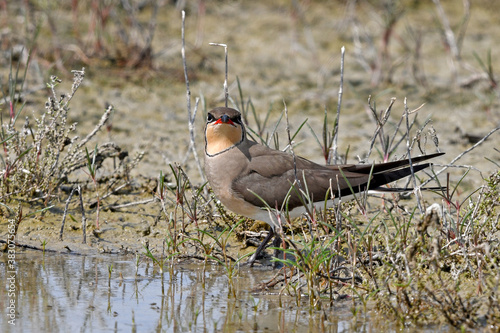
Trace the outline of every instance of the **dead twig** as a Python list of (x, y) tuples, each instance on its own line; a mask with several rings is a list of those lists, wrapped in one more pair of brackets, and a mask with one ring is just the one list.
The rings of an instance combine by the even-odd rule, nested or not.
[(431, 181), (440, 174), (446, 170), (450, 167), (454, 166), (453, 164), (465, 155), (480, 145), (493, 134), (497, 131), (500, 130), (500, 125), (492, 130), (487, 134), (480, 140), (475, 144), (464, 151), (458, 155), (449, 163), (440, 170), (435, 173), (435, 177), (433, 177), (424, 182), (421, 186), (423, 187), (424, 186)]
[(132, 202), (118, 205), (109, 205), (102, 209), (116, 210), (122, 208), (130, 207), (133, 206), (147, 204), (155, 201), (158, 199), (153, 198), (152, 199), (148, 199), (139, 201)]
[(209, 45), (214, 46), (219, 46), (224, 47), (225, 51), (225, 76), (224, 87), (225, 107), (229, 106), (228, 105), (228, 48), (226, 44), (220, 43), (209, 43)]
[[(344, 64), (345, 48), (346, 47), (342, 46), (341, 51), (341, 55), (340, 78), (340, 82), (338, 96), (337, 112), (336, 116), (334, 133), (333, 146), (331, 150), (333, 154), (334, 165), (335, 164), (339, 163), (338, 150), (338, 131), (339, 127), (340, 113), (342, 101), (343, 90), (344, 70)], [(331, 157), (329, 154), (328, 164), (331, 164)]]
[(62, 241), (63, 241), (63, 232), (66, 218), (68, 210), (69, 204), (76, 189), (77, 188), (73, 187), (67, 200), (66, 201), (65, 207), (62, 220), (61, 227), (59, 235), (59, 240)]
[(81, 209), (82, 215), (82, 243), (85, 244), (86, 244), (86, 220), (85, 211), (83, 203), (82, 192), (80, 184), (78, 187), (78, 191), (79, 195)]
[[(190, 147), (197, 165), (201, 178), (205, 183), (206, 179), (202, 169), (201, 163), (196, 150), (195, 139), (195, 132), (194, 123), (198, 108), (199, 98), (196, 99), (195, 109), (191, 112), (191, 95), (187, 67), (185, 48), (185, 12), (183, 9), (182, 14), (182, 27), (181, 32), (182, 46), (181, 51), (183, 64), (184, 74), (186, 85), (186, 96), (188, 116), (188, 124), (190, 135)], [(226, 101), (226, 107), (227, 105), (227, 99)]]

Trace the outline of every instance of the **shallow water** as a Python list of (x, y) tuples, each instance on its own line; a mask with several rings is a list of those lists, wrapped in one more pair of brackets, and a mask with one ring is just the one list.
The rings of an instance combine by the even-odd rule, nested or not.
[[(315, 331), (319, 329), (338, 332), (351, 330), (352, 322), (348, 307), (338, 313), (311, 313), (297, 308), (291, 299), (284, 299), (283, 308), (279, 307), (278, 297), (270, 295), (252, 295), (251, 290), (260, 282), (272, 276), (274, 272), (255, 269), (244, 269), (236, 281), (237, 299), (228, 296), (228, 280), (219, 267), (207, 266), (205, 289), (202, 284), (203, 266), (182, 264), (176, 267), (173, 275), (166, 272), (162, 284), (161, 275), (143, 258), (139, 264), (136, 277), (135, 257), (111, 256), (52, 255), (29, 251), (16, 254), (15, 275), (15, 297), (9, 297), (6, 288), (1, 288), (0, 306), (5, 314), (0, 317), (0, 326), (3, 332), (66, 332), (79, 331), (83, 332), (106, 331), (126, 332), (135, 331), (141, 332), (162, 331), (174, 332), (187, 331)], [(4, 252), (1, 258), (0, 279), (5, 282), (10, 275), (7, 266), (7, 256)], [(7, 310), (11, 298), (15, 300), (15, 325), (10, 325)], [(111, 279), (108, 278), (110, 265), (112, 265)]]
[[(258, 332), (343, 332), (379, 330), (398, 331), (397, 325), (384, 320), (382, 315), (377, 315), (374, 311), (354, 317), (351, 311), (352, 301), (336, 301), (333, 307), (326, 307), (321, 311), (308, 311), (304, 304), (297, 306), (294, 298), (283, 296), (281, 306), (277, 295), (251, 292), (258, 284), (271, 278), (277, 272), (268, 269), (256, 268), (243, 268), (239, 277), (235, 278), (236, 298), (229, 296), (228, 281), (220, 266), (208, 266), (205, 273), (205, 287), (202, 282), (203, 264), (176, 264), (173, 275), (166, 271), (162, 284), (161, 276), (148, 259), (141, 259), (137, 267), (134, 256), (114, 256), (110, 255), (92, 256), (43, 254), (39, 252), (25, 251), (16, 254), (14, 292), (16, 296), (10, 297), (7, 292), (9, 272), (6, 252), (0, 258), (0, 279), (5, 282), (0, 290), (0, 306), (3, 314), (0, 318), (1, 332), (110, 332), (150, 332), (154, 331), (177, 332), (245, 332), (249, 331)], [(8, 307), (11, 299), (15, 300), (15, 325), (9, 324)], [(109, 268), (112, 264), (111, 280), (109, 278)]]

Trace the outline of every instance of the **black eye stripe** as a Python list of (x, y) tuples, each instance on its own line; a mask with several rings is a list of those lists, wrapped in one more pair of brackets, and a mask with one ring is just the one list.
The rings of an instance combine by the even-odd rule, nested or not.
[[(232, 122), (237, 123), (241, 125), (242, 125), (241, 115), (237, 115), (229, 118)], [(207, 116), (207, 121), (208, 123), (213, 122), (221, 118), (222, 118), (222, 116), (218, 118), (214, 118), (216, 117), (210, 113), (208, 113)]]

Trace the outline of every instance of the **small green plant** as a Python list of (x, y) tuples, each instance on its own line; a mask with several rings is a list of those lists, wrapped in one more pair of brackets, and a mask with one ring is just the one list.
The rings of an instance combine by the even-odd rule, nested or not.
[[(240, 84), (239, 78), (237, 77), (238, 88), (240, 99), (234, 102), (235, 108), (240, 110), (247, 126), (248, 134), (254, 141), (259, 142), (264, 145), (270, 147), (272, 142), (274, 144), (274, 148), (280, 150), (280, 145), (278, 129), (285, 114), (285, 110), (282, 111), (277, 121), (272, 127), (272, 131), (266, 131), (266, 130), (273, 108), (271, 104), (266, 113), (263, 120), (256, 111), (254, 106), (250, 98), (245, 101), (244, 94)], [(308, 119), (306, 118), (297, 128), (291, 137), (291, 141), (293, 141), (307, 123)], [(249, 113), (250, 109), (253, 121), (250, 124)], [(256, 125), (254, 129), (252, 123)], [(290, 145), (286, 147), (289, 149)]]
[[(161, 211), (167, 220), (168, 226), (168, 238), (172, 240), (174, 249), (178, 248), (178, 241), (180, 234), (187, 234), (186, 227), (189, 224), (194, 223), (199, 237), (198, 222), (202, 213), (205, 216), (209, 215), (209, 201), (206, 197), (207, 193), (206, 187), (207, 183), (197, 186), (192, 185), (191, 181), (180, 165), (169, 165), (171, 170), (174, 181), (167, 184), (166, 176), (161, 170), (158, 179), (155, 198), (160, 201)], [(173, 204), (173, 209), (169, 209), (168, 203)], [(181, 223), (180, 229), (178, 223), (179, 219)]]
[(47, 242), (45, 238), (42, 242), (41, 240), (42, 251), (43, 255), (45, 254), (45, 250)]
[(486, 57), (486, 62), (481, 59), (481, 58), (476, 51), (473, 51), (473, 54), (478, 63), (483, 71), (487, 76), (491, 87), (492, 89), (496, 89), (498, 88), (498, 84), (494, 74), (492, 63), (491, 53), (491, 49), (488, 49)]
[(254, 314), (256, 314), (261, 300), (258, 298), (253, 297), (253, 295), (251, 295), (249, 296), (252, 303), (252, 306), (251, 306), (254, 312)]
[(196, 308), (193, 314), (194, 320), (194, 324), (195, 328), (197, 324), (197, 320), (200, 313), (200, 309), (198, 308)]
[(107, 264), (108, 274), (108, 290), (111, 286), (111, 278), (113, 270), (113, 264), (109, 264), (108, 266)]
[[(160, 272), (162, 281), (163, 281), (165, 264), (169, 262), (169, 269), (173, 269), (173, 258), (181, 253), (175, 249), (174, 245), (174, 241), (168, 236), (164, 239), (163, 245), (164, 244), (162, 253), (159, 257), (154, 255), (151, 251), (148, 245), (143, 245), (146, 251), (145, 255), (152, 260), (153, 264), (157, 266)], [(177, 244), (177, 246), (181, 245), (185, 240), (184, 240)]]
[(140, 260), (140, 255), (138, 251), (135, 254), (136, 258), (135, 259), (135, 276), (137, 279), (139, 266)]
[[(236, 297), (236, 292), (234, 284), (234, 278), (237, 274), (239, 270), (239, 263), (245, 258), (252, 254), (249, 253), (235, 259), (230, 256), (227, 252), (228, 243), (235, 230), (244, 220), (242, 219), (233, 225), (230, 230), (228, 226), (218, 235), (213, 235), (205, 230), (199, 230), (203, 235), (209, 237), (213, 242), (209, 245), (204, 244), (202, 240), (198, 239), (191, 239), (202, 245), (205, 252), (205, 257), (213, 260), (219, 263), (224, 268), (229, 284), (229, 293)], [(220, 249), (222, 258), (214, 254), (213, 250), (215, 245)]]
[(280, 262), (289, 267), (294, 267), (301, 275), (305, 280), (307, 287), (307, 293), (309, 297), (310, 305), (312, 309), (319, 309), (321, 306), (322, 291), (320, 285), (320, 280), (322, 280), (322, 276), (329, 278), (330, 273), (321, 273), (330, 271), (330, 266), (328, 266), (331, 262), (332, 257), (336, 255), (336, 251), (333, 251), (335, 242), (340, 233), (323, 241), (315, 238), (308, 240), (304, 239), (300, 241), (289, 241), (292, 247), (288, 249), (278, 248), (285, 253), (286, 258), (282, 259), (273, 257), (273, 261)]
[[(316, 141), (320, 147), (326, 164), (331, 164), (334, 139), (336, 134), (338, 119), (335, 119), (331, 131), (329, 130), (328, 123), (328, 112), (326, 106), (325, 108), (323, 120), (323, 124), (321, 140), (318, 137), (311, 126), (307, 124)], [(347, 149), (344, 160), (347, 161), (348, 151)]]

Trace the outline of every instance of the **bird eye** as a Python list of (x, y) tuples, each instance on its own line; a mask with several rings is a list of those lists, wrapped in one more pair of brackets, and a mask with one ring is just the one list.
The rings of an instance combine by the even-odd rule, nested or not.
[(240, 124), (241, 124), (241, 116), (238, 116), (234, 118), (234, 122)]
[(213, 115), (209, 113), (207, 115), (207, 122), (213, 122), (215, 119)]

